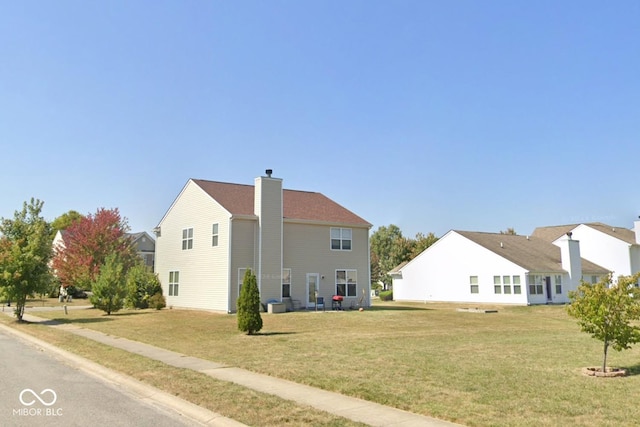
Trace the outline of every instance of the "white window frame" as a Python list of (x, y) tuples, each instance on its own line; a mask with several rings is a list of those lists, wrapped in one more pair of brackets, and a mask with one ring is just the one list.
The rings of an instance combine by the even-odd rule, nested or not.
[(555, 289), (555, 293), (558, 294), (562, 294), (562, 275), (554, 275)]
[(344, 228), (332, 227), (330, 230), (330, 246), (331, 250), (338, 251), (351, 251), (353, 246), (353, 230), (350, 228)]
[(194, 233), (193, 231), (193, 227), (189, 227), (191, 228), (186, 228), (182, 230), (182, 250), (189, 250), (193, 249), (193, 237)]
[(478, 276), (469, 276), (470, 292), (472, 294), (479, 294), (479, 287), (478, 280)]
[(168, 294), (168, 296), (179, 296), (179, 271), (177, 270), (171, 270), (173, 271), (169, 271)]
[(503, 293), (506, 294), (510, 294), (512, 293), (511, 282), (511, 276), (507, 275), (505, 275), (502, 277), (503, 289)]
[[(287, 297), (291, 297), (291, 268), (283, 268), (282, 277), (281, 297), (283, 298)], [(288, 286), (288, 295), (285, 295), (285, 286)]]
[(519, 275), (514, 275), (513, 277), (512, 275), (513, 293), (516, 294), (521, 294), (521, 279)]
[(497, 275), (495, 275), (493, 276), (494, 286), (494, 294), (501, 294), (502, 292), (502, 288), (501, 284), (502, 284), (501, 276)]
[(218, 246), (219, 234), (219, 224), (217, 223), (213, 223), (212, 226), (212, 247), (216, 247)]
[[(339, 295), (345, 297), (357, 297), (357, 285), (358, 281), (357, 276), (357, 269), (335, 269), (335, 295)], [(344, 295), (339, 294), (339, 285), (344, 285)], [(339, 273), (344, 273), (344, 279), (339, 278)]]
[(544, 287), (542, 283), (543, 277), (547, 276), (535, 275), (528, 275), (528, 291), (530, 295), (544, 295)]

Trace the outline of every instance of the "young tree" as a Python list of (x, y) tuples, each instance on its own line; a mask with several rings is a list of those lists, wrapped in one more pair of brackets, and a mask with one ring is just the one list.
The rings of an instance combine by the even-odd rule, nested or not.
[(98, 277), (101, 266), (105, 264), (108, 254), (117, 253), (126, 270), (137, 262), (137, 256), (129, 238), (125, 234), (128, 228), (125, 220), (121, 218), (118, 210), (100, 208), (94, 215), (90, 214), (71, 224), (66, 230), (65, 247), (55, 252), (53, 260), (53, 268), (64, 287), (72, 286), (89, 290)]
[(32, 198), (29, 204), (25, 202), (21, 211), (16, 211), (13, 220), (3, 218), (0, 223), (0, 290), (9, 301), (15, 302), (15, 313), (18, 320), (22, 322), (26, 299), (40, 293), (46, 292), (51, 280), (50, 270), (48, 264), (52, 254), (51, 243), (49, 238), (50, 226), (41, 215), (44, 202)]
[(92, 294), (90, 301), (95, 307), (104, 311), (109, 315), (123, 308), (127, 290), (127, 266), (121, 261), (118, 253), (113, 253), (107, 256), (105, 263), (101, 268), (96, 282), (93, 287)]
[(127, 277), (127, 290), (126, 305), (129, 307), (143, 309), (149, 308), (152, 297), (157, 294), (162, 295), (162, 288), (158, 276), (151, 271), (142, 263), (140, 262), (129, 270)]
[(603, 342), (603, 353), (602, 372), (606, 372), (607, 354), (610, 346), (617, 351), (630, 348), (632, 344), (640, 342), (640, 329), (635, 322), (640, 319), (640, 289), (636, 287), (640, 273), (633, 276), (620, 276), (617, 283), (612, 285), (611, 275), (596, 284), (591, 284), (583, 282), (576, 291), (569, 292), (571, 303), (568, 307), (568, 313), (577, 319), (582, 331)]
[(249, 336), (261, 330), (263, 325), (260, 313), (260, 296), (256, 277), (250, 269), (247, 270), (243, 279), (243, 283), (239, 297), (237, 301), (237, 311), (238, 329), (242, 332), (246, 332)]

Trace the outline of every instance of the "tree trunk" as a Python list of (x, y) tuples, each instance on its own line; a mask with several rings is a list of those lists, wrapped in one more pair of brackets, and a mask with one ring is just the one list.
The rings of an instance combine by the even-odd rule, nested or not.
[(606, 367), (607, 355), (609, 343), (606, 339), (604, 342), (604, 354), (602, 368), (602, 372), (605, 373), (606, 371)]

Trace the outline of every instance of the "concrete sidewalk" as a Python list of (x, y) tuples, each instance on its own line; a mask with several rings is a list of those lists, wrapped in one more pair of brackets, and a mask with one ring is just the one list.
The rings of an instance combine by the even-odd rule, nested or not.
[(104, 344), (159, 361), (171, 366), (193, 370), (210, 376), (216, 379), (235, 383), (248, 388), (273, 395), (372, 426), (409, 427), (451, 427), (460, 425), (416, 414), (371, 402), (265, 375), (193, 357), (124, 338), (116, 337), (70, 324), (57, 324), (27, 313), (23, 319), (32, 322), (39, 322)]

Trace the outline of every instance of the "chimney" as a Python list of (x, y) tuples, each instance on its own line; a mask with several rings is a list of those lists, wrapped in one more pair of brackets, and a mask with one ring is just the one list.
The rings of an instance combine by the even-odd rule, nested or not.
[(283, 230), (283, 183), (282, 179), (272, 177), (272, 169), (266, 169), (266, 176), (256, 178), (254, 190), (254, 212), (257, 217), (257, 257), (256, 274), (262, 302), (272, 299), (280, 300), (282, 292), (282, 266), (283, 240), (282, 236)]
[(635, 221), (634, 222), (634, 228), (636, 244), (640, 244), (640, 219)]
[(568, 290), (576, 290), (580, 283), (582, 276), (582, 265), (580, 253), (579, 240), (573, 240), (567, 232), (567, 237), (560, 239), (557, 243), (560, 248), (561, 262), (562, 268), (568, 272), (569, 278), (569, 283)]

